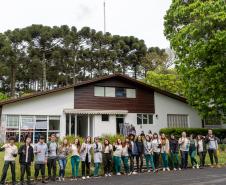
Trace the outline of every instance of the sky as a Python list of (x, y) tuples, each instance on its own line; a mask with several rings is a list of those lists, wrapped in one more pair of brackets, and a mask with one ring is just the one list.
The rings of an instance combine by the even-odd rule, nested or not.
[[(58, 25), (56, 26), (64, 25), (75, 26), (79, 29), (85, 26), (90, 27), (99, 31), (103, 31), (104, 27), (103, 4), (103, 0), (0, 0), (0, 32), (3, 32), (9, 29), (22, 28), (34, 24), (41, 24), (51, 26)], [(161, 48), (169, 48), (169, 43), (166, 39), (163, 33), (164, 29), (163, 24), (163, 18), (172, 0), (106, 0), (106, 31), (114, 35), (133, 36), (143, 39), (148, 47), (153, 47), (157, 46)]]

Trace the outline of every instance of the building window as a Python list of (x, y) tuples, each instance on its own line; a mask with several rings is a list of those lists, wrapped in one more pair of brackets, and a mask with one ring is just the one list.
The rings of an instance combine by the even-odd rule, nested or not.
[(36, 129), (47, 129), (48, 125), (47, 118), (47, 116), (36, 116)]
[(35, 125), (34, 116), (21, 116), (21, 129), (26, 129), (24, 130), (30, 129), (34, 129), (35, 127)]
[(188, 115), (180, 114), (167, 114), (167, 122), (168, 128), (188, 128)]
[(50, 116), (49, 119), (49, 130), (54, 131), (59, 131), (60, 129), (60, 117), (58, 116)]
[(118, 97), (126, 97), (126, 89), (124, 88), (117, 87), (115, 91), (115, 96)]
[(115, 88), (113, 87), (105, 87), (105, 96), (108, 97), (115, 97)]
[(104, 97), (105, 95), (105, 89), (106, 88), (102, 87), (95, 86), (94, 89), (94, 96), (100, 96)]
[(136, 90), (134, 89), (126, 89), (126, 97), (129, 98), (136, 98)]
[(151, 114), (137, 114), (137, 123), (138, 125), (145, 124), (153, 124), (153, 115)]
[(109, 121), (109, 115), (105, 114), (103, 114), (102, 117), (102, 121)]
[(15, 115), (8, 115), (7, 118), (7, 128), (11, 128), (15, 129), (19, 128), (19, 116)]

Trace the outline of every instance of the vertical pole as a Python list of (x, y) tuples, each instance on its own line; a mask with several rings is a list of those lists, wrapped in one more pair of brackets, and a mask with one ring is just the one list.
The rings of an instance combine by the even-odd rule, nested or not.
[(105, 0), (104, 1), (103, 5), (104, 7), (104, 35), (106, 32), (106, 4)]
[(87, 130), (87, 136), (91, 135), (90, 134), (90, 115), (88, 113), (87, 124), (88, 124), (87, 127), (88, 125)]
[(46, 138), (46, 142), (48, 142), (49, 134), (49, 116), (47, 116), (47, 127)]
[(19, 117), (19, 138), (18, 139), (20, 143), (21, 137), (21, 126), (22, 122), (21, 115)]
[(69, 136), (71, 136), (71, 114), (69, 114)]

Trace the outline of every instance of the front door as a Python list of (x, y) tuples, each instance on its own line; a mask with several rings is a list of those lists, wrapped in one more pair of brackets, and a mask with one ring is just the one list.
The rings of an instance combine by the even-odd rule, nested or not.
[(116, 117), (116, 133), (118, 134), (122, 134), (122, 129), (124, 122), (124, 116), (118, 115)]

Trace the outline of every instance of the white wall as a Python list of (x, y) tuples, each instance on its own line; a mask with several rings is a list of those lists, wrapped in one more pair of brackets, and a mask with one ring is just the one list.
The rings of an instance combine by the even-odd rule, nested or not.
[(116, 134), (116, 116), (114, 115), (109, 115), (109, 121), (102, 121), (102, 119), (101, 115), (94, 115), (93, 119), (94, 129), (94, 136), (97, 137), (95, 136), (100, 136), (104, 134)]
[[(202, 123), (201, 118), (198, 114), (196, 110), (189, 105), (180, 101), (166, 96), (155, 92), (154, 94), (155, 108), (154, 122), (153, 126), (154, 126), (152, 131), (154, 132), (158, 132), (161, 128), (166, 128), (167, 126), (167, 114), (184, 114), (188, 115), (188, 121), (189, 127), (194, 128), (200, 128), (202, 127)], [(156, 118), (155, 114), (158, 114), (158, 118)]]
[(74, 108), (74, 90), (72, 87), (71, 89), (67, 89), (62, 91), (56, 92), (25, 100), (5, 105), (2, 108), (2, 114), (28, 115), (56, 115), (61, 116), (60, 125), (60, 133), (62, 138), (65, 134), (66, 130), (66, 117), (64, 113), (63, 114), (63, 109), (68, 108)]

